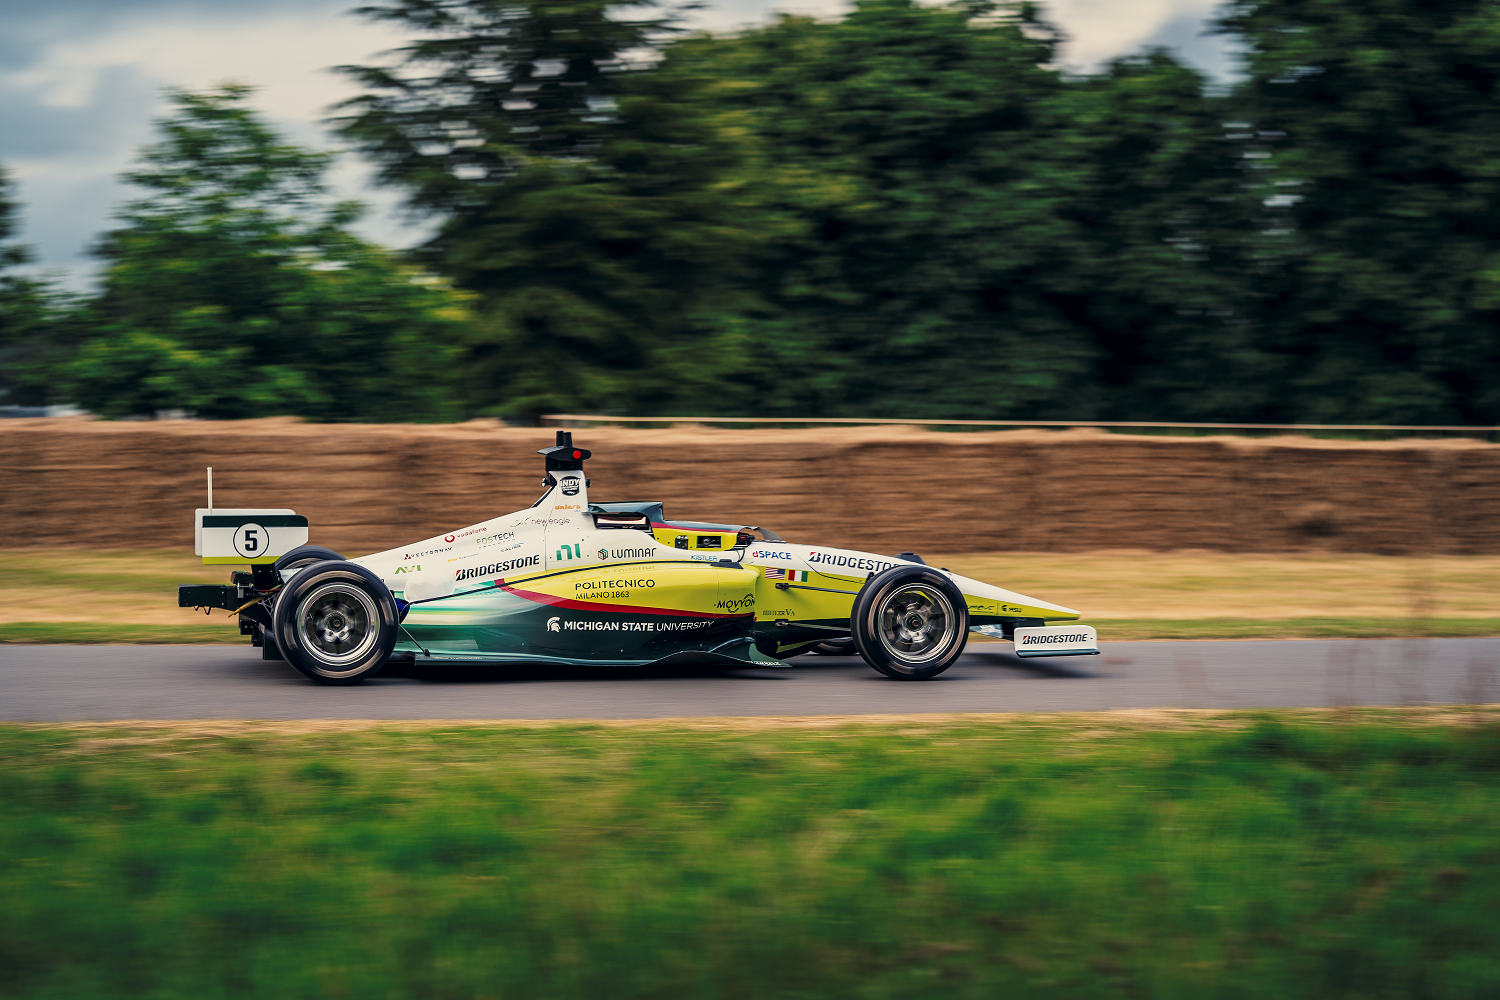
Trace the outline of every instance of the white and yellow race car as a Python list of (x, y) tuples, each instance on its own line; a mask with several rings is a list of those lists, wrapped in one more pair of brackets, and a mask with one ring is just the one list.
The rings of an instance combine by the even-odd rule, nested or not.
[(532, 507), (404, 546), (352, 559), (307, 543), (308, 521), (289, 509), (212, 509), (197, 511), (198, 552), (205, 562), (248, 565), (225, 586), (179, 587), (179, 606), (230, 610), (267, 658), (283, 658), (316, 683), (348, 684), (373, 676), (391, 659), (451, 663), (542, 663), (635, 666), (714, 662), (730, 665), (783, 665), (786, 658), (805, 652), (858, 652), (873, 669), (898, 680), (924, 680), (943, 672), (964, 650), (970, 631), (1014, 641), (1018, 656), (1097, 654), (1096, 633), (1072, 610), (933, 567), (909, 551), (893, 556), (790, 542), (756, 526), (669, 520), (660, 501), (591, 503), (584, 465), (591, 455), (559, 431), (555, 446), (545, 449), (545, 492)]

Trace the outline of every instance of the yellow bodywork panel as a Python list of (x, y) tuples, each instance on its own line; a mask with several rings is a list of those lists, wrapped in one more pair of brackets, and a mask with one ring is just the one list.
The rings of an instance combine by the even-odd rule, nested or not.
[(728, 553), (733, 549), (737, 541), (737, 532), (726, 532), (669, 527), (653, 527), (653, 535), (662, 544), (669, 547), (678, 548), (677, 541), (678, 537), (687, 537), (687, 549), (697, 551), (721, 551)]
[[(806, 580), (787, 583), (784, 590), (776, 585), (787, 581), (768, 579), (763, 574), (757, 582), (757, 620), (819, 621), (850, 618), (855, 597), (866, 581), (864, 576), (851, 577), (812, 572)], [(1009, 603), (983, 596), (965, 595), (965, 602), (971, 617), (1029, 618), (1051, 620), (1074, 620), (1080, 617), (1078, 613), (1065, 614), (1050, 608), (1042, 608), (1020, 603)]]
[(725, 567), (699, 562), (640, 562), (597, 567), (524, 579), (506, 579), (507, 590), (546, 596), (563, 605), (578, 610), (594, 609), (621, 612), (639, 609), (695, 615), (742, 615), (755, 611), (756, 581), (759, 574), (749, 568)]
[(864, 577), (846, 577), (812, 572), (806, 582), (788, 583), (785, 590), (775, 585), (784, 581), (768, 579), (758, 571), (756, 584), (757, 600), (757, 621), (771, 621), (782, 619), (793, 621), (813, 621), (850, 618), (854, 599), (864, 582)]

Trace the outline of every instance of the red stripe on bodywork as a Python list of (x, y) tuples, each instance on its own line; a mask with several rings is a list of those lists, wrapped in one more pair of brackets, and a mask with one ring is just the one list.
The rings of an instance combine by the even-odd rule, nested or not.
[(524, 590), (501, 583), (501, 590), (536, 603), (572, 610), (599, 611), (603, 610), (616, 612), (666, 616), (726, 619), (753, 617), (753, 613), (725, 613), (691, 612), (677, 610), (586, 602)]

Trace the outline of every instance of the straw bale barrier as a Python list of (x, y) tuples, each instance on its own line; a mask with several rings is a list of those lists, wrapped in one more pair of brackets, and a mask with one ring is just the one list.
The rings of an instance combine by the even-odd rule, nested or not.
[[(897, 427), (740, 431), (687, 426), (655, 431), (602, 427), (575, 433), (596, 456), (589, 464), (594, 500), (665, 500), (669, 517), (765, 525), (791, 540), (888, 552), (1079, 551), (1110, 549), (1500, 554), (1500, 445), (1469, 441), (1328, 442), (1303, 438), (1185, 438), (1115, 435), (1095, 431), (944, 433)], [(192, 510), (205, 503), (204, 466), (215, 467), (216, 507), (290, 507), (311, 517), (311, 540), (353, 554), (397, 545), (527, 506), (540, 494), (540, 448), (552, 442), (552, 430), (502, 427), (488, 420), (454, 425), (313, 425), (286, 419), (231, 422), (113, 422), (57, 419), (0, 421), (0, 547), (120, 548), (190, 547)]]

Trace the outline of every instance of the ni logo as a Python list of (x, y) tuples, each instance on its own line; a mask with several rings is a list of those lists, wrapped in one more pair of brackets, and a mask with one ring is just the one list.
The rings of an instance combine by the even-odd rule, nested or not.
[(564, 543), (558, 548), (555, 555), (556, 560), (561, 561), (575, 559), (581, 557), (581, 542), (572, 544)]
[(556, 617), (553, 617), (548, 620), (546, 628), (550, 632), (561, 632), (560, 622), (560, 618)]

